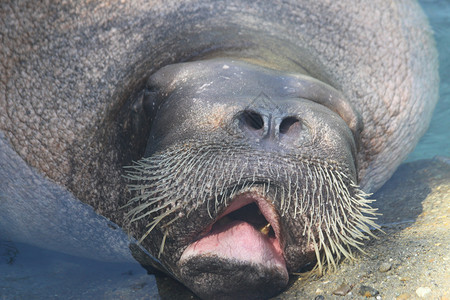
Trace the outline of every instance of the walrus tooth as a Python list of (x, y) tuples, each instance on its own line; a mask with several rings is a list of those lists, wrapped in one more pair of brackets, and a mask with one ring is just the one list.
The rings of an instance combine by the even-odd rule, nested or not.
[(268, 224), (267, 224), (260, 229), (260, 232), (265, 235), (268, 235), (270, 230), (270, 226), (271, 226), (269, 222)]

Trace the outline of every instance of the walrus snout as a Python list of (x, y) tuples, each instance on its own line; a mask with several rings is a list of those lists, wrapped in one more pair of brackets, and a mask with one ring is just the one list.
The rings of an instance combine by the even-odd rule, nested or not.
[(171, 274), (204, 298), (261, 297), (274, 294), (287, 285), (289, 274), (317, 260), (320, 264), (325, 259), (332, 264), (335, 256), (352, 256), (347, 245), (355, 245), (370, 231), (366, 224), (375, 225), (368, 215), (374, 215), (365, 194), (357, 187), (356, 156), (356, 137), (359, 130), (358, 115), (334, 89), (308, 76), (275, 71), (250, 64), (226, 59), (217, 59), (167, 66), (155, 73), (149, 81), (151, 107), (155, 107), (152, 120), (151, 131), (144, 157), (128, 170), (128, 177), (134, 182), (128, 186), (136, 194), (127, 206), (129, 223), (144, 229), (139, 241), (168, 268)]
[(279, 139), (285, 136), (289, 136), (293, 137), (299, 134), (301, 127), (300, 119), (295, 116), (289, 116), (288, 114), (255, 111), (253, 110), (245, 110), (240, 114), (239, 118), (241, 130), (252, 136), (262, 139)]
[(283, 112), (276, 110), (272, 112), (261, 109), (259, 109), (253, 104), (252, 109), (247, 109), (238, 114), (237, 118), (239, 123), (239, 128), (242, 132), (245, 135), (250, 139), (262, 141), (266, 143), (271, 143), (298, 144), (300, 141), (303, 127), (300, 118), (296, 116), (292, 116), (287, 112)]

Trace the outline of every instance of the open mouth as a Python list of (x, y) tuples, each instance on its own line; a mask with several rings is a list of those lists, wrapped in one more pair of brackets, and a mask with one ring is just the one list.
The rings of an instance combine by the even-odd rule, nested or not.
[(211, 229), (207, 232), (219, 232), (223, 230), (229, 224), (235, 221), (241, 221), (246, 222), (253, 226), (254, 228), (270, 238), (276, 238), (273, 228), (270, 223), (266, 219), (260, 210), (255, 202), (246, 205), (225, 215), (212, 225)]
[(222, 259), (229, 260), (239, 264), (255, 264), (264, 266), (272, 269), (276, 269), (280, 272), (287, 274), (286, 264), (283, 255), (280, 238), (281, 237), (278, 216), (274, 207), (266, 198), (255, 192), (245, 192), (234, 197), (229, 207), (219, 216), (215, 222), (206, 228), (200, 238), (188, 246), (181, 256), (180, 261), (188, 260), (194, 257), (215, 257)]

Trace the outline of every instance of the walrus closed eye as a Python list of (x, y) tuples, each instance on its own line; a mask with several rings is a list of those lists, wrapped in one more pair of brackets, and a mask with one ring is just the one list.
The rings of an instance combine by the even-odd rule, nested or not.
[[(130, 223), (144, 229), (139, 241), (169, 267), (170, 272), (202, 297), (235, 296), (266, 296), (280, 291), (288, 283), (288, 274), (317, 259), (320, 270), (324, 260), (333, 265), (340, 256), (352, 257), (350, 246), (356, 247), (370, 233), (369, 226), (377, 227), (372, 220), (375, 214), (363, 192), (357, 186), (355, 159), (356, 148), (354, 138), (360, 130), (358, 116), (342, 96), (331, 87), (305, 75), (284, 73), (233, 60), (217, 59), (167, 66), (151, 77), (147, 107), (154, 107), (152, 129), (144, 158), (126, 170), (132, 183), (128, 187), (137, 194), (126, 206)], [(325, 106), (332, 101), (334, 112)]]

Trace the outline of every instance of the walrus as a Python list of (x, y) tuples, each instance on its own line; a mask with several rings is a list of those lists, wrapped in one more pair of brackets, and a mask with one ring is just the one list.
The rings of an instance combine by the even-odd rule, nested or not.
[(342, 257), (352, 257), (352, 252), (376, 225), (369, 195), (390, 177), (427, 128), (438, 94), (437, 56), (430, 27), (418, 4), (412, 1), (286, 1), (254, 2), (234, 0), (230, 1), (155, 1), (109, 2), (97, 1), (25, 2), (3, 1), (1, 5), (0, 158), (0, 235), (7, 238), (73, 254), (114, 261), (132, 259), (130, 253), (146, 267), (154, 267), (174, 277), (202, 298), (267, 298), (285, 289), (290, 275), (308, 264), (333, 265)]

